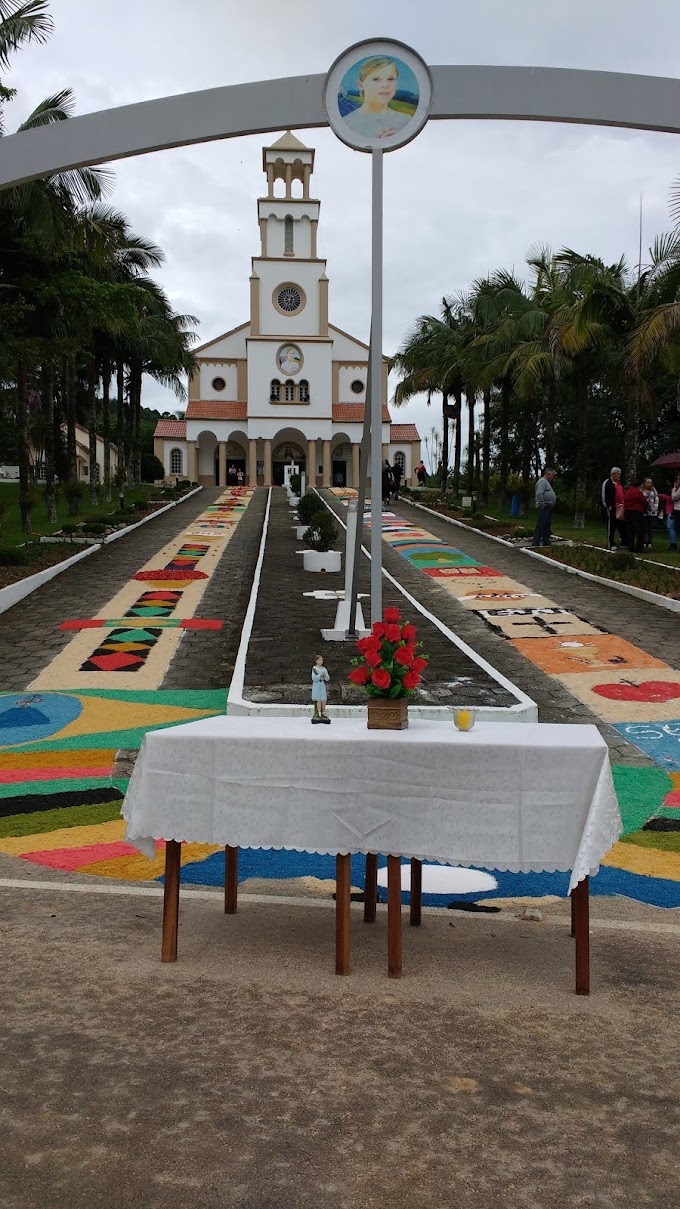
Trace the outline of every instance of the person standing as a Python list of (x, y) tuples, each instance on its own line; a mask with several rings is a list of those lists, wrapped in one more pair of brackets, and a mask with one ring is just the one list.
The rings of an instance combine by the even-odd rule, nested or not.
[(421, 458), (420, 462), (415, 469), (415, 473), (420, 487), (424, 487), (425, 485), (427, 474), (426, 468)]
[(555, 473), (553, 469), (546, 468), (536, 484), (535, 497), (537, 520), (531, 545), (535, 548), (542, 546), (550, 547), (552, 514), (556, 501), (556, 495), (551, 483)]
[(394, 500), (398, 500), (399, 496), (399, 490), (403, 472), (402, 467), (398, 461), (396, 461), (392, 467), (392, 473), (394, 482), (393, 497)]
[(390, 500), (394, 484), (392, 470), (387, 459), (385, 459), (383, 464), (382, 473), (382, 499), (384, 507), (389, 505)]
[(636, 485), (632, 485), (625, 490), (624, 497), (624, 514), (626, 529), (628, 536), (628, 546), (631, 552), (638, 553), (642, 551), (644, 540), (645, 527), (644, 520), (647, 504), (647, 500), (641, 488)]
[(653, 530), (653, 522), (659, 511), (659, 495), (655, 488), (651, 477), (646, 477), (641, 484), (641, 489), (646, 500), (646, 508), (644, 516), (644, 547), (651, 550), (652, 546)]
[(609, 550), (616, 549), (615, 534), (618, 529), (622, 546), (627, 545), (627, 537), (625, 523), (624, 489), (621, 483), (621, 468), (616, 466), (611, 469), (610, 476), (603, 482), (601, 496), (607, 519), (607, 542)]
[(677, 537), (680, 530), (680, 471), (676, 475), (675, 482), (671, 490), (671, 500), (672, 508), (670, 516), (670, 522), (668, 526), (670, 540), (670, 550), (677, 550)]

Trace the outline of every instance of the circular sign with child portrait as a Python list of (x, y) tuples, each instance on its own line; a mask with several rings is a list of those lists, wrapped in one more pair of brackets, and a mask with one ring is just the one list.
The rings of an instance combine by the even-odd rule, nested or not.
[(327, 76), (324, 89), (324, 103), (329, 123), (338, 137), (349, 146), (361, 151), (392, 150), (407, 143), (421, 130), (429, 115), (432, 97), (432, 84), (429, 70), (420, 56), (410, 48), (396, 41), (381, 39), (359, 43), (343, 53), (334, 63)]

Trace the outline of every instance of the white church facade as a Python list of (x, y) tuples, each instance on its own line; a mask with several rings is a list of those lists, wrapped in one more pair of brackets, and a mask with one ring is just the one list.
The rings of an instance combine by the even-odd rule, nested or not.
[[(329, 286), (325, 261), (316, 255), (320, 203), (309, 195), (315, 153), (289, 132), (262, 152), (268, 195), (258, 201), (261, 252), (252, 261), (249, 321), (196, 349), (198, 367), (190, 379), (186, 420), (159, 420), (154, 436), (154, 450), (170, 479), (187, 478), (207, 486), (241, 482), (253, 486), (283, 484), (285, 465), (294, 462), (313, 486), (357, 486), (368, 372), (368, 346), (329, 323)], [(421, 457), (420, 437), (414, 424), (393, 424), (387, 407), (388, 359), (383, 359), (382, 441), (383, 458), (401, 463), (406, 484), (414, 482), (414, 470)]]

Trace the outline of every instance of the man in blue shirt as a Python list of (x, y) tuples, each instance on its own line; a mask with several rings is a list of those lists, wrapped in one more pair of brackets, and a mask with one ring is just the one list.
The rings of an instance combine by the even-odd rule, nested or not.
[(542, 476), (538, 480), (536, 485), (535, 498), (537, 514), (537, 520), (532, 541), (532, 547), (537, 548), (541, 546), (549, 547), (551, 538), (551, 522), (553, 509), (556, 502), (556, 494), (551, 485), (555, 473), (553, 469), (546, 468)]

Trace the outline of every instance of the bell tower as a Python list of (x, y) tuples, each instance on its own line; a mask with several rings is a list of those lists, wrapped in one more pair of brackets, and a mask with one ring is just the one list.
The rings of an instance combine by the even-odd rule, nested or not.
[(259, 255), (253, 258), (251, 280), (251, 337), (328, 337), (328, 281), (325, 270), (326, 262), (317, 255), (317, 242), (320, 202), (310, 197), (310, 185), (315, 153), (288, 131), (271, 146), (263, 148), (263, 167), (267, 180), (267, 194), (258, 200), (258, 216), (261, 246)]

